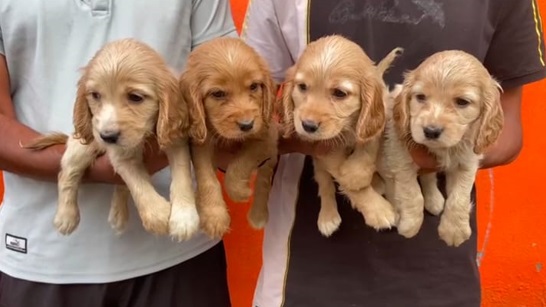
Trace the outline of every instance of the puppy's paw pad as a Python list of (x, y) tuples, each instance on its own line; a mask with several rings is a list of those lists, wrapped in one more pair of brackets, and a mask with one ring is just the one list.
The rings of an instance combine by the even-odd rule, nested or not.
[(201, 218), (200, 216), (202, 230), (211, 238), (221, 238), (229, 230), (231, 219), (226, 207), (224, 206), (214, 206), (213, 208), (209, 208), (201, 212)]
[(469, 239), (471, 235), (472, 231), (470, 226), (468, 222), (453, 222), (447, 218), (441, 218), (440, 224), (438, 228), (438, 232), (440, 237), (448, 246), (457, 247)]
[(332, 234), (338, 230), (342, 220), (339, 214), (337, 212), (333, 215), (329, 215), (327, 216), (319, 215), (319, 218), (317, 222), (318, 228), (322, 235), (326, 237), (330, 237)]
[(173, 210), (170, 217), (169, 224), (169, 233), (171, 237), (175, 240), (179, 242), (189, 240), (199, 229), (200, 222), (200, 218), (197, 211), (195, 206), (187, 204), (179, 207), (173, 205)]
[(444, 208), (445, 200), (443, 196), (440, 191), (435, 190), (435, 192), (431, 192), (424, 195), (424, 202), (425, 208), (429, 213), (434, 215), (437, 216), (442, 212)]
[(68, 235), (72, 233), (77, 227), (79, 225), (80, 219), (79, 211), (70, 210), (66, 210), (61, 212), (57, 212), (54, 219), (54, 226), (60, 233), (64, 235)]

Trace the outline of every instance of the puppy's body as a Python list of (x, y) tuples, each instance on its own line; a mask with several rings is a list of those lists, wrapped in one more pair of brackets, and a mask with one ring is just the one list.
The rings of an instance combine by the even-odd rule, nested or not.
[[(503, 115), (500, 103), (500, 86), (489, 74), (479, 61), (470, 55), (461, 51), (444, 51), (432, 55), (413, 71), (406, 74), (404, 85), (398, 85), (392, 93), (388, 109), (391, 114), (388, 118), (379, 171), (384, 180), (387, 197), (400, 211), (399, 233), (407, 237), (412, 237), (418, 233), (423, 220), (424, 207), (432, 214), (438, 215), (443, 211), (439, 228), (439, 235), (449, 246), (459, 246), (471, 236), (469, 217), (471, 207), (470, 196), (473, 182), (485, 149), (496, 141), (503, 127)], [(417, 182), (418, 168), (414, 163), (408, 150), (413, 146), (425, 146), (437, 159), (439, 169), (446, 173), (446, 181), (447, 201), (437, 188), (436, 173), (430, 173), (419, 176), (422, 186), (422, 192)]]
[[(188, 238), (198, 230), (199, 220), (195, 206), (190, 169), (190, 154), (186, 136), (189, 125), (186, 106), (181, 97), (176, 78), (168, 69), (159, 54), (147, 45), (132, 39), (124, 39), (105, 44), (86, 66), (78, 84), (77, 96), (74, 108), (74, 119), (75, 132), (69, 136), (50, 134), (36, 140), (25, 147), (38, 150), (52, 145), (66, 143), (66, 150), (61, 160), (61, 169), (58, 180), (59, 202), (54, 222), (57, 229), (64, 234), (72, 234), (79, 222), (79, 212), (77, 202), (77, 192), (85, 171), (99, 155), (106, 153), (114, 169), (122, 178), (127, 185), (116, 185), (109, 217), (112, 227), (120, 233), (124, 228), (128, 217), (127, 200), (132, 196), (146, 230), (156, 234), (166, 234), (170, 231), (179, 240)], [(149, 137), (156, 137), (160, 146), (167, 154), (172, 169), (171, 204), (156, 192), (143, 162), (143, 150)]]
[(217, 179), (214, 157), (215, 148), (219, 145), (237, 144), (241, 146), (241, 150), (227, 168), (225, 176), (225, 186), (228, 196), (236, 202), (245, 201), (251, 197), (252, 191), (249, 185), (253, 172), (257, 170), (254, 200), (248, 215), (249, 223), (256, 228), (262, 228), (268, 220), (267, 205), (272, 177), (277, 160), (277, 143), (278, 133), (271, 116), (275, 95), (275, 86), (266, 63), (253, 49), (237, 38), (219, 38), (200, 45), (190, 54), (186, 67), (180, 81), (183, 92), (190, 103), (192, 146), (192, 156), (196, 173), (198, 190), (197, 201), (203, 230), (211, 237), (220, 237), (229, 229), (230, 219), (222, 193), (220, 184)]
[(335, 35), (322, 38), (309, 44), (294, 67), (288, 70), (283, 92), (284, 121), (287, 126), (285, 136), (289, 136), (294, 129), (299, 137), (310, 142), (326, 142), (335, 147), (328, 154), (313, 156), (315, 177), (318, 184), (321, 201), (321, 208), (318, 220), (318, 227), (323, 236), (329, 236), (338, 229), (341, 221), (337, 208), (334, 180), (338, 182), (341, 190), (349, 199), (352, 205), (363, 214), (366, 223), (376, 229), (390, 228), (396, 221), (396, 215), (392, 205), (371, 187), (380, 141), (380, 134), (384, 127), (385, 118), (384, 99), (387, 93), (382, 78), (382, 72), (402, 49), (396, 48), (377, 68), (358, 45), (340, 36)]

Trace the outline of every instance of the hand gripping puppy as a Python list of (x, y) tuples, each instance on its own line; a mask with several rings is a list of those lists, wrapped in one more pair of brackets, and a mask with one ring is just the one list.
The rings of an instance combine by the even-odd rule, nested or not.
[[(469, 219), (472, 206), (470, 198), (475, 177), (485, 150), (496, 142), (503, 127), (504, 117), (500, 102), (501, 87), (475, 57), (462, 51), (449, 50), (433, 54), (412, 71), (406, 73), (403, 85), (398, 85), (393, 92), (391, 102), (392, 116), (387, 127), (380, 173), (385, 182), (387, 198), (399, 209), (400, 217), (398, 232), (405, 237), (412, 237), (418, 233), (423, 221), (424, 209), (435, 215), (439, 215), (443, 211), (438, 229), (440, 238), (450, 246), (458, 246), (467, 240), (471, 234)], [(423, 189), (417, 184), (418, 169), (407, 150), (418, 146), (424, 146), (436, 157), (440, 171), (445, 172), (446, 180), (447, 200), (438, 189), (436, 173), (430, 173), (418, 176)]]
[(321, 233), (327, 237), (337, 230), (341, 222), (335, 197), (336, 190), (334, 180), (339, 184), (340, 189), (349, 199), (351, 203), (364, 217), (366, 224), (378, 230), (393, 227), (397, 218), (393, 206), (372, 188), (371, 183), (374, 174), (380, 139), (385, 123), (385, 113), (384, 100), (388, 92), (382, 79), (383, 71), (403, 49), (395, 48), (377, 67), (357, 44), (341, 36), (335, 35), (321, 38), (309, 44), (295, 65), (287, 71), (282, 102), (284, 112), (283, 117), (286, 128), (283, 137), (289, 137), (294, 130), (299, 138), (316, 143), (328, 143), (335, 147), (328, 154), (313, 156), (315, 178), (317, 182), (321, 201), (321, 207), (317, 223)]
[(214, 157), (216, 147), (220, 144), (238, 144), (243, 146), (236, 157), (227, 167), (225, 175), (225, 186), (228, 196), (236, 202), (245, 201), (251, 197), (252, 191), (249, 185), (253, 172), (257, 170), (254, 200), (248, 215), (249, 224), (255, 228), (262, 228), (268, 220), (267, 205), (274, 168), (277, 162), (277, 126), (272, 120), (272, 110), (275, 99), (275, 86), (266, 63), (254, 50), (240, 39), (225, 37), (211, 40), (197, 47), (190, 55), (180, 81), (181, 87), (188, 102), (192, 124), (190, 129), (192, 156), (197, 182), (197, 203), (203, 231), (212, 237), (220, 237), (229, 229), (230, 217), (222, 193), (221, 186), (217, 178)]
[[(66, 143), (66, 150), (62, 157), (58, 183), (59, 201), (54, 223), (59, 232), (66, 235), (72, 233), (79, 224), (80, 216), (77, 201), (78, 189), (85, 171), (99, 155), (106, 153), (114, 169), (122, 178), (127, 185), (116, 185), (108, 219), (114, 229), (120, 232), (124, 230), (128, 217), (127, 201), (132, 196), (145, 229), (153, 234), (170, 234), (179, 240), (187, 239), (199, 229), (199, 219), (195, 205), (191, 176), (191, 162), (187, 136), (189, 122), (186, 105), (182, 98), (176, 76), (172, 74), (158, 53), (144, 43), (131, 39), (122, 39), (105, 44), (95, 55), (84, 69), (78, 85), (73, 117), (75, 132), (69, 136), (57, 133), (48, 134), (35, 140), (24, 147), (36, 150), (43, 149), (52, 145)], [(143, 162), (143, 148), (150, 137), (155, 137), (160, 146), (167, 154), (172, 171), (171, 198), (172, 205), (155, 191)]]

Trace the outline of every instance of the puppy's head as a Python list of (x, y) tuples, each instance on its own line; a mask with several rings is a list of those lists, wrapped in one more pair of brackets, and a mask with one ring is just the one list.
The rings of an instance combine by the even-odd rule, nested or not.
[(383, 100), (384, 86), (380, 73), (366, 54), (357, 44), (343, 37), (335, 35), (321, 38), (309, 44), (296, 64), (287, 71), (285, 84), (283, 86), (283, 118), (285, 125), (285, 136), (291, 135), (293, 129), (302, 138), (312, 141), (323, 141), (337, 139), (346, 140), (346, 136), (353, 136), (359, 141), (364, 142), (376, 136), (382, 131), (385, 121), (385, 113)]
[(415, 142), (431, 148), (448, 148), (458, 145), (462, 140), (471, 141), (476, 153), (482, 153), (485, 149), (496, 141), (502, 129), (504, 120), (500, 100), (501, 87), (490, 75), (481, 63), (474, 57), (464, 52), (455, 50), (449, 50), (436, 53), (428, 58), (414, 70), (406, 73), (402, 90), (397, 97), (393, 111), (393, 117), (399, 132), (404, 138), (410, 138)]
[(189, 104), (192, 122), (191, 137), (197, 142), (203, 142), (210, 132), (212, 136), (232, 140), (242, 140), (253, 135), (267, 128), (271, 119), (273, 105), (275, 96), (275, 86), (268, 67), (264, 60), (253, 49), (238, 38), (223, 37), (212, 40), (197, 47), (189, 56), (185, 70), (180, 79), (181, 88)]
[(156, 134), (160, 146), (165, 147), (178, 138), (183, 137), (187, 131), (189, 126), (186, 107), (182, 100), (176, 77), (170, 71), (158, 53), (148, 46), (140, 42), (130, 39), (123, 39), (106, 44), (100, 49), (83, 70), (83, 74), (78, 83), (77, 96), (74, 109), (74, 123), (76, 135), (87, 143), (94, 140), (109, 146), (113, 145), (130, 148), (140, 145), (148, 137)]

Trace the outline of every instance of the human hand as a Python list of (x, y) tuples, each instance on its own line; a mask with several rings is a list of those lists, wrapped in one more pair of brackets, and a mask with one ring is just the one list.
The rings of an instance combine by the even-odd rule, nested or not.
[(438, 171), (437, 170), (437, 162), (435, 158), (424, 146), (418, 146), (410, 149), (410, 153), (414, 162), (420, 167), (419, 174), (434, 172)]
[(327, 154), (331, 150), (335, 147), (324, 142), (310, 142), (299, 139), (297, 136), (292, 135), (288, 138), (280, 138), (278, 147), (279, 147), (279, 154), (296, 153), (301, 153), (301, 154), (314, 156)]

